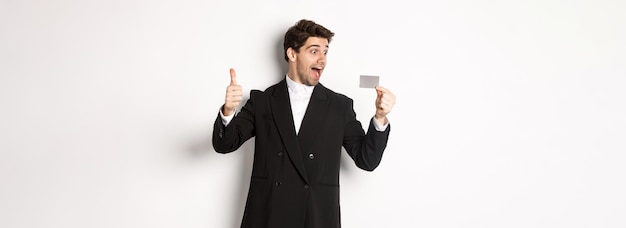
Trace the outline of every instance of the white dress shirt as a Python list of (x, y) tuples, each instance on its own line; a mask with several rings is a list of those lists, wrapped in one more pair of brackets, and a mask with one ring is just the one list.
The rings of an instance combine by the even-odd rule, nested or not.
[[(295, 82), (286, 75), (286, 79), (290, 101), (292, 113), (296, 134), (298, 133), (312, 94), (315, 86), (309, 86)], [(382, 125), (372, 117), (375, 129), (378, 131), (385, 131), (389, 123), (388, 120), (386, 124)], [(220, 108), (220, 115), (223, 123), (226, 127), (230, 122), (235, 114), (228, 116), (224, 116)]]
[(303, 119), (311, 97), (314, 87), (315, 86), (309, 86), (302, 84), (300, 84), (292, 80), (286, 75), (286, 80), (289, 94), (292, 113), (296, 134), (298, 134)]

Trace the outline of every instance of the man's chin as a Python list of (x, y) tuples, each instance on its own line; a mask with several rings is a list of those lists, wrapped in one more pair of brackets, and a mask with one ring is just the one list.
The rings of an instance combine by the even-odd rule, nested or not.
[(311, 77), (309, 78), (307, 78), (309, 79), (305, 81), (302, 83), (308, 86), (314, 86), (318, 84), (319, 84), (319, 79), (316, 79)]
[(317, 82), (309, 82), (304, 85), (311, 86), (315, 86), (320, 83), (316, 81)]

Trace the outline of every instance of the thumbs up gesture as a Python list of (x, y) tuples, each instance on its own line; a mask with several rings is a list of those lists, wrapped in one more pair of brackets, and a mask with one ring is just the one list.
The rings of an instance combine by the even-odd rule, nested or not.
[(223, 106), (223, 110), (222, 111), (223, 115), (228, 116), (232, 115), (241, 102), (243, 93), (242, 88), (241, 86), (237, 84), (236, 79), (236, 75), (235, 71), (232, 67), (230, 70), (230, 79), (231, 77), (230, 83), (226, 90), (225, 102)]

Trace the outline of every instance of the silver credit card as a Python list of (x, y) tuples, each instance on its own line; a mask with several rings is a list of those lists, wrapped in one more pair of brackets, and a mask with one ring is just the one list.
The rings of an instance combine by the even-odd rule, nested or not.
[(364, 75), (360, 75), (360, 82), (359, 87), (362, 88), (374, 88), (379, 85), (379, 76), (372, 76)]

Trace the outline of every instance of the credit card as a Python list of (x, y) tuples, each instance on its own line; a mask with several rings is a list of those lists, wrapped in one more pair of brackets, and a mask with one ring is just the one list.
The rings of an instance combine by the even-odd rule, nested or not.
[(360, 75), (360, 82), (359, 87), (362, 88), (374, 88), (379, 85), (379, 76)]

